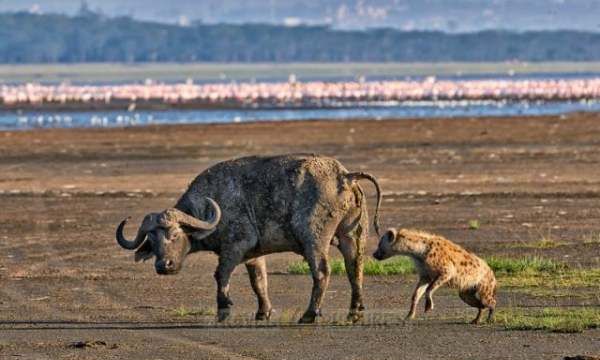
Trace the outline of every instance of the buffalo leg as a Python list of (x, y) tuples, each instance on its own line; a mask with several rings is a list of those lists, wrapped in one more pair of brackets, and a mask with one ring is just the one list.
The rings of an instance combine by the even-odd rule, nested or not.
[(325, 249), (316, 249), (307, 251), (305, 258), (309, 265), (313, 280), (313, 284), (309, 306), (305, 313), (299, 321), (299, 323), (313, 323), (318, 315), (320, 317), (320, 309), (323, 297), (328, 285), (331, 270), (328, 261), (327, 249), (329, 245), (328, 241)]
[(219, 258), (219, 263), (215, 275), (215, 279), (217, 283), (217, 294), (218, 316), (218, 321), (224, 321), (230, 314), (230, 309), (233, 304), (229, 296), (229, 283), (232, 272), (240, 261), (221, 255)]
[(366, 240), (363, 232), (363, 228), (359, 226), (352, 234), (344, 234), (339, 236), (340, 240), (338, 247), (344, 258), (347, 276), (351, 286), (352, 293), (348, 320), (355, 322), (359, 320), (362, 316), (364, 309), (362, 290), (364, 261), (364, 249)]
[(257, 320), (268, 320), (270, 317), (272, 308), (268, 293), (268, 286), (266, 262), (264, 257), (259, 257), (248, 261), (245, 263), (250, 280), (251, 285), (258, 299), (258, 309), (255, 318)]

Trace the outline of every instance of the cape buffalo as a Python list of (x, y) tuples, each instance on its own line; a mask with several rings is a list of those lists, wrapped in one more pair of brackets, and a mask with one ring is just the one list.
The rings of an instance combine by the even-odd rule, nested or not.
[(173, 208), (146, 215), (134, 240), (127, 240), (122, 233), (128, 218), (122, 221), (116, 231), (117, 242), (125, 249), (134, 250), (136, 262), (156, 256), (155, 267), (157, 274), (175, 274), (180, 270), (186, 254), (204, 250), (216, 253), (219, 258), (215, 276), (217, 288), (218, 320), (222, 321), (228, 317), (232, 303), (229, 296), (229, 282), (232, 271), (239, 263), (245, 263), (258, 303), (257, 320), (268, 319), (272, 310), (267, 289), (267, 272), (264, 256), (271, 253), (292, 251), (303, 256), (309, 266), (314, 281), (309, 306), (299, 322), (312, 323), (319, 314), (323, 296), (328, 284), (330, 273), (328, 254), (330, 245), (337, 246), (343, 255), (352, 291), (349, 319), (353, 321), (359, 320), (364, 309), (362, 297), (363, 265), (364, 248), (368, 234), (368, 216), (365, 195), (357, 181), (363, 179), (371, 181), (377, 190), (377, 206), (374, 219), (375, 230), (379, 235), (378, 212), (381, 202), (381, 191), (377, 180), (371, 175), (360, 172), (349, 173), (336, 159), (316, 155), (299, 154), (267, 157), (258, 156), (241, 158), (216, 164), (197, 176)]

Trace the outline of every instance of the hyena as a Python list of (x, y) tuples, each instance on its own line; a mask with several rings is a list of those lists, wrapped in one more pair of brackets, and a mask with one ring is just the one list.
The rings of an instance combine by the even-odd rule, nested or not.
[(415, 318), (416, 306), (424, 293), (426, 297), (425, 312), (432, 310), (434, 306), (432, 298), (433, 293), (441, 286), (445, 284), (458, 289), (460, 298), (469, 305), (478, 309), (478, 313), (472, 324), (478, 324), (485, 308), (489, 309), (487, 320), (488, 322), (492, 320), (496, 304), (496, 292), (497, 284), (494, 274), (485, 261), (456, 244), (440, 236), (417, 230), (403, 229), (398, 230), (391, 228), (381, 237), (377, 251), (372, 255), (375, 259), (382, 260), (397, 255), (406, 255), (412, 259), (419, 275), (418, 282), (413, 294), (410, 310), (406, 319), (411, 319)]

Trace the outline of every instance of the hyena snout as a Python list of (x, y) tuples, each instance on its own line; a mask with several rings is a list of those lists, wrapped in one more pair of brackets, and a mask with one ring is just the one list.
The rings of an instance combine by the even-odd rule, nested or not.
[(379, 249), (377, 249), (373, 254), (372, 256), (377, 260), (383, 260), (385, 257), (383, 251)]

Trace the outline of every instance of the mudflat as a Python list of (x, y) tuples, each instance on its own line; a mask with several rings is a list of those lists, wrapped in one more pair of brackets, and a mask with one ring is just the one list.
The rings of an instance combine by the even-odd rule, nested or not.
[[(243, 265), (237, 269), (232, 277), (233, 320), (216, 324), (215, 254), (190, 254), (180, 275), (167, 277), (156, 276), (152, 262), (134, 263), (133, 254), (118, 247), (113, 236), (117, 223), (128, 215), (139, 222), (146, 213), (171, 207), (189, 183), (200, 171), (222, 160), (253, 154), (318, 153), (338, 158), (350, 171), (366, 171), (377, 176), (385, 193), (381, 216), (383, 226), (414, 227), (438, 233), (487, 258), (539, 257), (582, 271), (600, 269), (600, 113), (543, 117), (279, 122), (220, 125), (183, 125), (98, 129), (67, 129), (0, 132), (0, 359), (39, 359), (72, 358), (101, 359), (242, 358), (249, 359), (392, 358), (431, 359), (559, 359), (570, 354), (600, 355), (600, 328), (574, 333), (556, 333), (546, 330), (516, 330), (501, 323), (478, 326), (467, 324), (477, 311), (462, 303), (453, 290), (440, 290), (436, 295), (436, 309), (412, 322), (404, 322), (416, 275), (365, 276), (366, 317), (354, 326), (343, 322), (350, 299), (350, 288), (345, 276), (333, 276), (323, 307), (324, 316), (317, 325), (295, 325), (309, 300), (311, 281), (308, 275), (290, 275), (287, 266), (301, 258), (292, 254), (278, 254), (268, 257), (270, 295), (276, 312), (270, 322), (256, 323), (252, 319), (257, 306)], [(499, 277), (498, 313), (516, 310), (525, 314), (549, 309), (600, 308), (600, 284), (570, 285), (551, 279), (546, 283), (519, 284)], [(374, 190), (365, 182), (372, 216), (374, 208)], [(375, 249), (378, 242), (372, 229), (367, 254)], [(331, 255), (341, 257), (334, 248)]]

